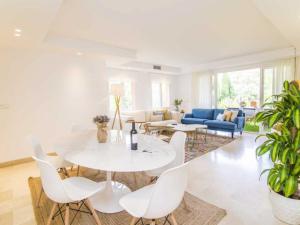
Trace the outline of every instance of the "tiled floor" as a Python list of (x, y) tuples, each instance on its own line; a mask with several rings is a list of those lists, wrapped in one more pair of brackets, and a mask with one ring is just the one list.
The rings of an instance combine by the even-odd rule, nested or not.
[[(260, 171), (264, 168), (268, 167), (269, 162), (266, 158), (257, 160), (255, 156), (255, 150), (254, 135), (245, 134), (235, 141), (215, 151), (209, 153), (197, 159), (192, 162), (189, 186), (188, 191), (202, 199), (223, 208), (227, 210), (227, 216), (221, 221), (220, 225), (278, 225), (283, 224), (279, 222), (272, 216), (271, 207), (268, 198), (268, 190), (264, 180), (258, 181)], [(0, 169), (0, 225), (27, 225), (35, 224), (27, 182), (28, 176), (38, 176), (38, 171), (34, 163), (26, 163), (26, 164)]]
[(34, 225), (35, 223), (32, 206), (31, 205), (31, 199), (27, 182), (28, 177), (33, 176), (38, 176), (39, 174), (37, 168), (34, 163), (26, 163), (24, 164), (0, 169), (0, 225)]
[(285, 223), (280, 222), (272, 216), (271, 206), (269, 200), (269, 193), (264, 176), (260, 181), (259, 178), (260, 172), (264, 169), (269, 167), (270, 162), (267, 156), (257, 160), (255, 154), (255, 149), (258, 143), (254, 143), (255, 135), (245, 134), (242, 137), (233, 142), (205, 155), (193, 161), (190, 174), (188, 191), (193, 194), (202, 199), (227, 210), (227, 216), (221, 221), (219, 225), (281, 225)]

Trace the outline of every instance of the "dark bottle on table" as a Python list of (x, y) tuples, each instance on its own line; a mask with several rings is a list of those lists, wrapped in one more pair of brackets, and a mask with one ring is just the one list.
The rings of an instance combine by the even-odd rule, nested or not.
[(137, 130), (135, 128), (135, 122), (132, 122), (132, 128), (130, 132), (131, 149), (132, 150), (137, 150), (138, 146), (137, 139)]

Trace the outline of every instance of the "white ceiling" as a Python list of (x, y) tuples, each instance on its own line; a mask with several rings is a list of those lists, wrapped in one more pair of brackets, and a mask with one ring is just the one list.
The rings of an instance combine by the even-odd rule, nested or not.
[[(49, 48), (68, 48), (77, 51), (89, 52), (126, 58), (133, 61), (146, 62), (167, 65), (184, 68), (189, 68), (224, 59), (294, 46), (300, 46), (300, 0), (168, 0), (153, 0), (149, 1), (131, 0), (26, 0), (26, 4), (21, 0), (0, 0), (0, 46), (31, 47), (41, 46)], [(14, 38), (13, 33), (15, 28), (22, 28), (22, 34), (21, 38)]]

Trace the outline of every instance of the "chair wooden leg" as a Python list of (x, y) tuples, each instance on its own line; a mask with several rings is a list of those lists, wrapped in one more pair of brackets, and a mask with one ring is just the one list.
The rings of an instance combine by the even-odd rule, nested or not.
[(70, 176), (66, 168), (63, 168), (65, 176), (67, 177), (71, 177)]
[(150, 223), (150, 225), (155, 225), (156, 223), (155, 219), (154, 221), (153, 219)]
[(133, 217), (131, 221), (130, 225), (135, 225), (136, 221), (137, 223), (138, 218), (134, 217)]
[(80, 166), (78, 164), (77, 171), (77, 176), (79, 176), (80, 168)]
[(40, 206), (40, 202), (42, 197), (42, 195), (44, 191), (43, 192), (43, 187), (41, 187), (39, 194), (39, 195), (38, 199), (36, 203), (36, 207), (39, 207)]
[(133, 172), (134, 180), (136, 187), (138, 186), (137, 175), (135, 172)]
[(100, 219), (99, 218), (92, 205), (89, 199), (86, 199), (86, 201), (87, 205), (92, 213), (93, 216), (97, 224), (97, 225), (101, 225)]
[(54, 215), (57, 205), (57, 203), (54, 203), (51, 210), (50, 214), (47, 221), (47, 225), (50, 225), (52, 220), (52, 218)]
[(152, 184), (152, 177), (150, 177), (148, 184), (148, 185)]
[(65, 225), (69, 225), (70, 223), (70, 211), (69, 204), (66, 204), (65, 219)]
[(185, 209), (188, 210), (189, 209), (185, 199), (184, 196), (182, 201)]
[(173, 213), (171, 213), (171, 218), (173, 225), (178, 225), (178, 224), (175, 218)]
[(156, 177), (151, 177), (149, 182), (148, 185), (152, 184), (158, 179), (157, 175)]

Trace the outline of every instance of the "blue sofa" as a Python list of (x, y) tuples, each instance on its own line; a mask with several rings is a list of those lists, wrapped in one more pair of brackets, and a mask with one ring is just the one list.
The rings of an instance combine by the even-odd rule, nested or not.
[(216, 120), (218, 114), (220, 113), (224, 113), (224, 109), (204, 109), (196, 108), (191, 111), (193, 112), (189, 114), (185, 114), (184, 118), (180, 121), (184, 124), (202, 124), (207, 125), (209, 130), (213, 130), (220, 131), (230, 132), (233, 139), (233, 137), (235, 132), (239, 132), (242, 134), (245, 123), (245, 119), (244, 114), (242, 110), (238, 110), (238, 114), (234, 121), (231, 122), (227, 121), (220, 121)]

